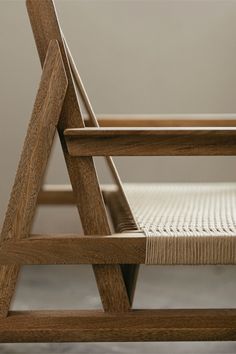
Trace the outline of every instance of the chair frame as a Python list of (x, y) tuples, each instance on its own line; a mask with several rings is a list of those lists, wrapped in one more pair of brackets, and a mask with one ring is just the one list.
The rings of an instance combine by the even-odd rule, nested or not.
[[(213, 126), (202, 128), (202, 121), (194, 118), (190, 121), (184, 119), (163, 121), (157, 117), (144, 122), (141, 118), (135, 120), (125, 119), (121, 122), (116, 119), (104, 118), (97, 121), (89, 119), (84, 121), (81, 112), (75, 82), (75, 78), (52, 0), (27, 0), (27, 6), (43, 70), (41, 80), (24, 146), (1, 235), (0, 254), (0, 342), (57, 342), (102, 341), (191, 341), (236, 340), (236, 309), (206, 309), (138, 310), (132, 309), (132, 305), (139, 264), (145, 263), (146, 237), (137, 227), (125, 233), (112, 233), (109, 223), (103, 195), (112, 191), (108, 188), (100, 186), (92, 158), (93, 156), (188, 155), (236, 155), (236, 134), (235, 123), (230, 120), (225, 123), (219, 118), (206, 123)], [(92, 264), (104, 310), (54, 311), (9, 311), (21, 265), (26, 264)], [(37, 204), (73, 204), (77, 206), (85, 235), (44, 235), (31, 235), (31, 228)], [(72, 187), (41, 187), (57, 127)], [(236, 257), (228, 263), (236, 265)], [(145, 123), (155, 128), (143, 128)], [(120, 123), (127, 128), (119, 127)], [(167, 128), (174, 124), (175, 128)]]

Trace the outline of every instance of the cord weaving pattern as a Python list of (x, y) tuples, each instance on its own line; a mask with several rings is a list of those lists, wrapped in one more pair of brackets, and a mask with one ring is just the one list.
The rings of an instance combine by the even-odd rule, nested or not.
[(139, 229), (143, 231), (147, 238), (146, 245), (146, 264), (236, 264), (236, 183), (186, 183), (188, 184), (178, 183), (171, 184), (163, 183), (159, 184), (125, 184), (124, 188), (133, 211)]

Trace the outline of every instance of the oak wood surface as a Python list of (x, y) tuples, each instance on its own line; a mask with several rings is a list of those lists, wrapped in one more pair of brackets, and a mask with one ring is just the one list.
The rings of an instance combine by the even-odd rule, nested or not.
[[(7, 240), (14, 240), (26, 238), (30, 231), (35, 210), (38, 195), (49, 156), (61, 110), (67, 87), (67, 80), (58, 44), (56, 41), (52, 41), (49, 46), (40, 84), (26, 137), (9, 203), (1, 235), (1, 244)], [(6, 316), (10, 305), (18, 275), (19, 267), (13, 265), (8, 267), (4, 266), (0, 268), (0, 316)]]
[[(42, 64), (45, 58), (45, 54), (49, 43), (52, 38), (58, 39), (64, 64), (68, 79), (68, 89), (58, 126), (58, 130), (64, 154), (65, 159), (82, 224), (85, 234), (89, 235), (94, 234), (107, 235), (111, 233), (105, 207), (92, 158), (91, 157), (79, 158), (72, 158), (68, 153), (63, 133), (66, 128), (73, 128), (84, 127), (84, 124), (72, 75), (61, 32), (53, 2), (52, 0), (42, 0), (38, 1), (30, 0), (26, 1), (29, 16), (39, 55)], [(120, 265), (94, 265), (93, 267), (103, 306), (106, 311), (127, 311), (130, 307), (130, 303)]]
[(232, 127), (224, 128), (216, 127), (166, 128), (101, 128), (69, 129), (65, 130), (65, 135), (69, 152), (73, 156), (106, 156), (107, 154), (113, 156), (201, 156), (236, 155), (236, 128)]
[(126, 341), (227, 341), (236, 340), (236, 309), (217, 309), (155, 310), (134, 310), (124, 313), (108, 313), (100, 311), (29, 311), (25, 311), (10, 312), (9, 316), (5, 319), (0, 319), (0, 342), (81, 342)]
[(16, 264), (20, 265), (31, 264), (115, 264), (134, 264), (145, 263), (146, 241), (146, 237), (141, 233), (137, 233), (115, 234), (107, 237), (97, 236), (86, 236), (74, 234), (49, 235), (45, 234), (41, 235), (31, 235), (26, 239), (13, 242), (9, 241), (4, 242), (0, 248), (0, 264), (5, 265), (9, 265)]

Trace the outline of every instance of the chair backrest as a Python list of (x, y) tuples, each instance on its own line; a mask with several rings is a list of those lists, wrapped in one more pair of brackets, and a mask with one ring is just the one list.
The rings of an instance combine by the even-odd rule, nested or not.
[[(62, 146), (65, 146), (63, 135), (64, 130), (67, 128), (81, 128), (85, 126), (79, 102), (78, 89), (90, 116), (92, 125), (98, 126), (98, 122), (83, 87), (81, 92), (81, 84), (79, 75), (61, 29), (56, 12), (53, 0), (42, 0), (38, 1), (32, 0), (27, 0), (26, 2), (31, 25), (33, 32), (41, 63), (43, 65), (50, 40), (55, 39), (59, 42), (60, 47), (68, 79), (68, 91), (63, 108), (62, 117), (60, 120), (58, 127), (59, 134), (62, 142)], [(130, 219), (135, 226), (135, 222), (130, 207), (123, 189), (121, 181), (112, 159), (108, 157), (108, 165), (114, 178), (116, 184), (123, 204), (129, 214)], [(99, 183), (97, 177), (95, 177), (96, 181), (93, 183), (97, 184), (97, 188), (99, 188)], [(94, 163), (90, 162), (93, 166), (92, 169), (95, 170)], [(101, 192), (98, 198), (102, 198)], [(77, 77), (74, 76), (77, 72)], [(66, 159), (68, 161), (68, 155)]]

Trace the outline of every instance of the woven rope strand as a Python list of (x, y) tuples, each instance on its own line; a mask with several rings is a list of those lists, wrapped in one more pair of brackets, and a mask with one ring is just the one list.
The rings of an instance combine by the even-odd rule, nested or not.
[(125, 189), (139, 227), (143, 231), (147, 238), (146, 243), (146, 264), (236, 264), (236, 183), (194, 184), (166, 184), (139, 184), (125, 185)]

